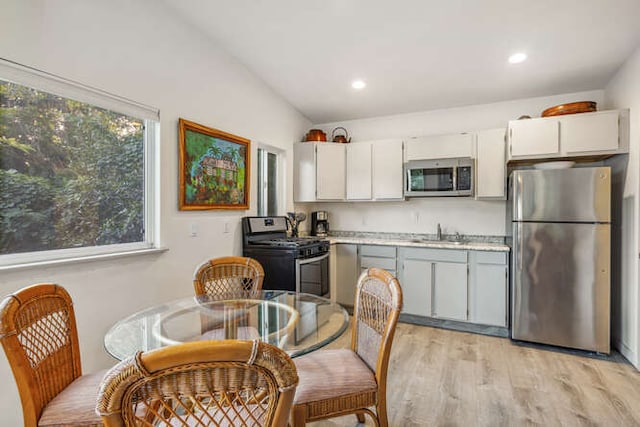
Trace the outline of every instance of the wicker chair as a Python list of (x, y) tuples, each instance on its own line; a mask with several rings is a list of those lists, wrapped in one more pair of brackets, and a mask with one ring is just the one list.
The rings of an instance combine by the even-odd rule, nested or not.
[[(209, 260), (200, 265), (196, 270), (193, 282), (196, 296), (208, 296), (214, 299), (250, 298), (261, 290), (264, 277), (264, 270), (260, 263), (252, 258), (229, 256)], [(248, 326), (249, 318), (237, 319), (237, 324), (233, 329), (235, 333), (230, 335), (223, 325), (208, 317), (202, 317), (202, 331), (203, 339), (219, 340), (229, 338), (247, 340), (260, 339), (260, 332), (254, 327)]]
[(264, 277), (264, 271), (259, 262), (251, 258), (231, 256), (213, 259), (206, 261), (197, 268), (195, 273), (193, 282), (196, 295), (207, 295), (216, 298), (244, 298), (252, 295), (253, 293), (261, 290)]
[(97, 403), (96, 412), (101, 413), (106, 427), (130, 425), (233, 426), (264, 426), (285, 427), (287, 423), (298, 379), (294, 363), (285, 352), (269, 344), (258, 341), (225, 340), (184, 343), (142, 353), (121, 362), (108, 372), (103, 381)]
[[(378, 426), (386, 427), (388, 423), (386, 404), (386, 381), (390, 350), (397, 321), (402, 305), (402, 291), (397, 279), (385, 270), (371, 268), (361, 274), (358, 280), (353, 321), (351, 349), (324, 350), (313, 352), (305, 356), (295, 359), (300, 381), (294, 402), (291, 420), (293, 427), (304, 426), (307, 421), (311, 421), (356, 413), (359, 422), (364, 422), (364, 413), (369, 414)], [(369, 407), (376, 407), (375, 414)]]
[(54, 284), (37, 284), (23, 289), (5, 298), (0, 305), (0, 339), (16, 381), (22, 404), (24, 425), (28, 427), (41, 426), (95, 426), (102, 425), (101, 419), (95, 412), (95, 403), (98, 390), (104, 371), (82, 376), (78, 337), (74, 312), (71, 298), (64, 288)]

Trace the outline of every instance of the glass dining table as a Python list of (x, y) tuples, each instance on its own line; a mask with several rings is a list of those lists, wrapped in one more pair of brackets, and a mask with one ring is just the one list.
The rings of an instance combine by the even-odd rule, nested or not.
[(252, 294), (249, 298), (214, 299), (207, 296), (194, 296), (176, 300), (145, 309), (115, 323), (104, 337), (104, 344), (107, 352), (116, 359), (122, 360), (140, 351), (146, 351), (174, 344), (197, 340), (256, 339), (275, 345), (287, 352), (293, 358), (318, 349), (333, 341), (344, 333), (349, 323), (349, 315), (342, 306), (325, 298), (309, 294), (283, 291), (261, 291)]

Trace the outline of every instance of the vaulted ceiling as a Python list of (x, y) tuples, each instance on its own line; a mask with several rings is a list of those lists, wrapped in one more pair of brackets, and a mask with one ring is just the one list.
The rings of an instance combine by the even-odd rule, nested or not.
[[(177, 15), (202, 31), (215, 43), (236, 58), (314, 123), (380, 116), (603, 88), (618, 68), (640, 44), (640, 0), (439, 0), (245, 0), (223, 1), (199, 0), (163, 0)], [(521, 64), (509, 64), (507, 58), (515, 52), (525, 52), (529, 58)], [(368, 86), (356, 91), (350, 86), (354, 79), (362, 79)]]

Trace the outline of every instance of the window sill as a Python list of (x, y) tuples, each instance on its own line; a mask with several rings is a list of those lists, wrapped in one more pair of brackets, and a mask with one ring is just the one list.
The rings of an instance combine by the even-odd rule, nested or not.
[(57, 266), (76, 264), (80, 263), (123, 258), (138, 256), (158, 254), (168, 251), (170, 249), (165, 247), (161, 247), (159, 248), (149, 248), (118, 252), (103, 254), (97, 254), (59, 259), (28, 262), (10, 265), (0, 266), (0, 272), (9, 272), (24, 269)]

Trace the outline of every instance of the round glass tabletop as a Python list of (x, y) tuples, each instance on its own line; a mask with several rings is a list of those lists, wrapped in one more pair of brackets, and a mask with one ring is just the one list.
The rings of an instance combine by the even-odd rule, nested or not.
[(275, 345), (284, 350), (292, 357), (300, 356), (323, 346), (338, 338), (347, 328), (349, 316), (342, 306), (324, 298), (309, 294), (280, 291), (262, 291), (247, 299), (230, 299), (220, 300), (205, 296), (184, 298), (143, 310), (116, 323), (107, 333), (104, 340), (106, 350), (114, 357), (121, 360), (133, 355), (138, 351), (146, 351), (178, 343), (200, 340), (245, 339), (249, 340), (256, 339)]

